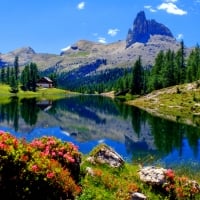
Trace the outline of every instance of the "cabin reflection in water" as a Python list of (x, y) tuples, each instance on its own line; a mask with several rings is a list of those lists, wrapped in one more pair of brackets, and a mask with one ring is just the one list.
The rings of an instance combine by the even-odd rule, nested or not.
[(37, 102), (37, 106), (42, 110), (45, 111), (49, 111), (47, 110), (51, 109), (52, 105), (52, 100), (44, 100)]

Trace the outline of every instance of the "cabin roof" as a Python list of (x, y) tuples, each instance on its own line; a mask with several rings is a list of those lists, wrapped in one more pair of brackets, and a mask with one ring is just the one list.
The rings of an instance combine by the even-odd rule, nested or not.
[(41, 80), (40, 78), (38, 82), (45, 82), (52, 83), (53, 82), (50, 78), (46, 77), (42, 77)]

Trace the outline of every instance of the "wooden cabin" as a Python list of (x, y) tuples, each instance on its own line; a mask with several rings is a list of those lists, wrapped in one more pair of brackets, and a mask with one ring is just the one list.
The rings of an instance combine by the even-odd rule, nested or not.
[(53, 86), (53, 81), (49, 78), (47, 77), (43, 77), (39, 79), (37, 83), (38, 88), (39, 87), (48, 88), (52, 88)]

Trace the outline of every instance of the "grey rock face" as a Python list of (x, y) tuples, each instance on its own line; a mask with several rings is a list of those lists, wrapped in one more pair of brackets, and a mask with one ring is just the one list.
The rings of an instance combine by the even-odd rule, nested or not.
[(127, 48), (133, 44), (137, 42), (143, 43), (147, 43), (151, 35), (162, 35), (166, 36), (173, 37), (172, 33), (171, 32), (167, 27), (162, 24), (157, 22), (154, 20), (147, 20), (145, 15), (144, 11), (142, 11), (138, 13), (134, 21), (132, 29), (129, 29), (126, 41), (126, 46)]
[(97, 163), (102, 164), (107, 164), (111, 167), (121, 167), (125, 162), (121, 156), (110, 147), (104, 144), (101, 144), (98, 148), (97, 146), (97, 150), (95, 150), (95, 154), (87, 158), (87, 162), (88, 161), (93, 164)]
[(143, 167), (139, 172), (140, 180), (146, 183), (148, 183), (152, 185), (161, 185), (165, 183), (166, 179), (166, 178), (165, 174), (167, 170), (163, 168), (157, 168), (153, 166), (146, 166), (148, 167)]

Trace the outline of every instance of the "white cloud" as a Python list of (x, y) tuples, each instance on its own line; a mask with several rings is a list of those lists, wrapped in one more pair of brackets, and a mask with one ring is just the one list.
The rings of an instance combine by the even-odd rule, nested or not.
[(153, 7), (150, 5), (145, 5), (144, 8), (149, 9)]
[(149, 10), (151, 12), (156, 12), (156, 9), (153, 9), (151, 5), (147, 5), (145, 6), (144, 7), (144, 8)]
[(71, 47), (72, 46), (68, 46), (66, 47), (61, 49), (62, 52), (69, 50)]
[[(155, 8), (154, 8), (150, 5), (145, 5), (144, 8), (149, 10), (151, 12), (157, 12), (159, 10), (165, 10), (167, 13), (177, 15), (183, 15), (187, 14), (187, 11), (181, 9), (176, 6), (178, 5), (174, 4), (179, 1), (177, 0), (163, 0), (163, 3), (159, 5)], [(200, 1), (200, 0), (196, 0), (196, 1)]]
[(179, 15), (183, 15), (187, 14), (187, 11), (185, 11), (177, 7), (173, 2), (176, 2), (176, 0), (167, 0), (166, 3), (164, 3), (160, 4), (157, 8), (159, 10), (165, 10), (167, 13), (172, 14)]
[(107, 43), (106, 40), (107, 39), (103, 37), (99, 37), (98, 40), (99, 43), (103, 43), (103, 44)]
[(178, 40), (182, 40), (184, 36), (183, 37), (183, 33), (182, 35), (181, 33), (177, 35), (176, 38)]
[(108, 35), (112, 36), (112, 37), (116, 36), (119, 31), (120, 30), (116, 28), (114, 29), (109, 29), (108, 31)]
[(85, 2), (80, 2), (77, 6), (78, 11), (79, 10), (83, 10), (85, 7)]
[(165, 2), (169, 3), (170, 2), (174, 3), (178, 1), (176, 0), (165, 0)]

